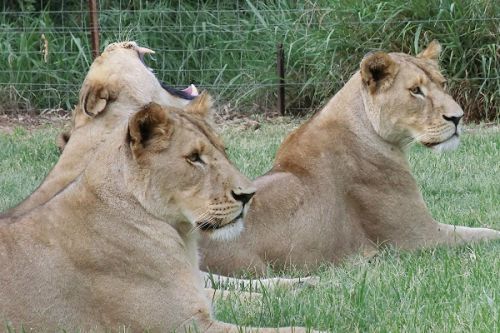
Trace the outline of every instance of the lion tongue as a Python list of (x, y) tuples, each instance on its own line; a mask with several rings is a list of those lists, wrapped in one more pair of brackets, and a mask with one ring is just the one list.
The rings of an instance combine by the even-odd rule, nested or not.
[(194, 84), (192, 84), (185, 89), (181, 90), (191, 96), (198, 96), (199, 94), (198, 90)]

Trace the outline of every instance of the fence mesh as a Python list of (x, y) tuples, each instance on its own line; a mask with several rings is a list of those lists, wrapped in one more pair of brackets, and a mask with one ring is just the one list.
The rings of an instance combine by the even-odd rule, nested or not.
[[(287, 93), (287, 111), (293, 113), (315, 110), (340, 88), (357, 68), (364, 54), (377, 49), (415, 53), (436, 37), (443, 45), (442, 66), (449, 79), (450, 90), (464, 107), (470, 119), (497, 119), (500, 99), (499, 36), (500, 13), (494, 1), (483, 0), (471, 5), (468, 1), (442, 1), (422, 6), (422, 0), (385, 2), (353, 1), (343, 5), (332, 1), (248, 1), (185, 1), (98, 1), (101, 52), (106, 44), (119, 40), (133, 40), (156, 51), (156, 55), (147, 62), (155, 71), (159, 79), (175, 87), (184, 87), (193, 82), (217, 97), (219, 104), (236, 111), (275, 111), (278, 80), (276, 73), (276, 44), (284, 43)], [(88, 1), (23, 1), (5, 0), (0, 17), (0, 112), (24, 109), (47, 110), (61, 108), (70, 110), (77, 101), (78, 91), (91, 61)]]

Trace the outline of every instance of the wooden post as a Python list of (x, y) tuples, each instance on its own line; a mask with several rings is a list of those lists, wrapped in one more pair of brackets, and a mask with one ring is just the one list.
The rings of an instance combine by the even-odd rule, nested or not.
[(90, 27), (91, 39), (92, 53), (93, 59), (97, 58), (100, 54), (99, 49), (99, 29), (96, 0), (89, 0)]
[(285, 114), (285, 63), (283, 46), (282, 42), (277, 45), (277, 72), (279, 80), (278, 89), (278, 110), (283, 117)]

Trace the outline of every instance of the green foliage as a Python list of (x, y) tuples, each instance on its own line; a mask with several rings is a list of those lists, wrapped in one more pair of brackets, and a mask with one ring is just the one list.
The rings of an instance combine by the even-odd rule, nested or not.
[[(450, 90), (464, 109), (469, 120), (498, 120), (500, 104), (500, 66), (498, 60), (498, 32), (499, 8), (494, 0), (454, 1), (395, 0), (383, 2), (363, 0), (335, 1), (246, 0), (234, 1), (122, 1), (100, 1), (101, 46), (116, 40), (132, 39), (157, 51), (153, 66), (161, 80), (176, 85), (185, 85), (194, 82), (206, 88), (219, 97), (220, 103), (230, 103), (231, 107), (243, 112), (274, 108), (276, 101), (276, 44), (283, 42), (285, 47), (287, 78), (287, 103), (290, 113), (315, 109), (338, 90), (358, 67), (363, 55), (372, 50), (400, 51), (415, 54), (434, 38), (443, 44), (442, 64), (449, 81)], [(65, 2), (64, 6), (49, 0), (39, 12), (14, 12), (8, 7), (0, 17), (0, 26), (4, 31), (0, 36), (0, 77), (0, 89), (12, 85), (21, 97), (37, 108), (58, 107), (70, 108), (75, 102), (78, 88), (91, 61), (87, 29), (87, 7), (77, 1)], [(49, 44), (47, 63), (39, 51), (43, 49), (42, 32)]]

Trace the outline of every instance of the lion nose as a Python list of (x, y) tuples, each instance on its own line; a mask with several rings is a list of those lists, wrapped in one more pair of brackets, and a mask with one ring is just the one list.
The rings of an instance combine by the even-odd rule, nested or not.
[(444, 115), (443, 116), (443, 117), (445, 120), (453, 122), (456, 125), (454, 126), (458, 126), (459, 123), (462, 117), (463, 116), (454, 116), (448, 117)]
[(241, 191), (231, 191), (231, 194), (235, 200), (242, 202), (243, 205), (247, 204), (254, 195), (255, 194), (255, 190), (250, 190), (245, 192)]

